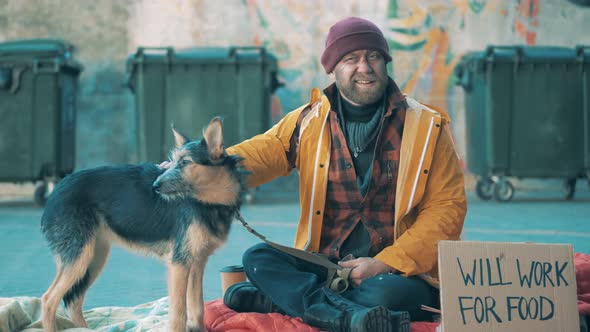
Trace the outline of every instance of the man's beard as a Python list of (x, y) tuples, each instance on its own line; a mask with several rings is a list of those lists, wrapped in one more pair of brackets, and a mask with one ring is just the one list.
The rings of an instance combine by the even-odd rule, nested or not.
[(369, 89), (360, 89), (354, 81), (348, 81), (341, 85), (337, 80), (336, 84), (341, 94), (347, 99), (355, 104), (360, 105), (368, 105), (376, 103), (381, 100), (383, 96), (387, 86), (386, 82), (382, 81), (377, 78), (371, 78), (368, 80), (374, 80), (376, 84), (375, 88)]

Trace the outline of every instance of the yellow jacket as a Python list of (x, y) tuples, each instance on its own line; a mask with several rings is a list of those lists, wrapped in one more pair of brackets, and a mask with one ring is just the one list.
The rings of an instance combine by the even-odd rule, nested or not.
[[(419, 275), (433, 286), (438, 286), (437, 247), (438, 240), (459, 240), (466, 212), (466, 203), (463, 174), (450, 136), (448, 115), (407, 98), (410, 108), (406, 113), (402, 141), (395, 207), (395, 239), (393, 245), (383, 249), (375, 258), (400, 271), (405, 276)], [(313, 89), (309, 103), (288, 114), (278, 123), (268, 131), (227, 149), (229, 154), (238, 154), (245, 158), (244, 165), (252, 173), (249, 179), (249, 186), (257, 186), (280, 176), (289, 175), (290, 169), (285, 153), (290, 147), (290, 140), (300, 114), (309, 104), (313, 108), (304, 118), (301, 125), (296, 165), (300, 178), (299, 184), (301, 211), (294, 247), (310, 251), (318, 251), (322, 226), (330, 159), (331, 141), (327, 119), (331, 107), (327, 97), (318, 89)]]

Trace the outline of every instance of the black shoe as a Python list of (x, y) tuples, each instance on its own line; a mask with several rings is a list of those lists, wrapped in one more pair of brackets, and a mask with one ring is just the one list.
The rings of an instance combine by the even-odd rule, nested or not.
[(351, 317), (350, 324), (350, 332), (410, 332), (410, 316), (408, 312), (404, 311), (391, 311), (384, 307), (380, 306), (379, 307), (369, 308), (359, 311), (354, 312)]
[(319, 303), (309, 307), (304, 314), (303, 321), (309, 325), (332, 332), (410, 332), (410, 317), (408, 312), (404, 311), (401, 312), (391, 311), (382, 306), (370, 308), (356, 306), (352, 311), (349, 307), (347, 311), (327, 303)]
[(224, 296), (224, 304), (231, 309), (237, 312), (248, 312), (267, 313), (276, 312), (283, 313), (268, 297), (263, 294), (254, 286), (250, 282), (244, 281), (246, 282), (240, 282), (233, 285), (228, 288)]

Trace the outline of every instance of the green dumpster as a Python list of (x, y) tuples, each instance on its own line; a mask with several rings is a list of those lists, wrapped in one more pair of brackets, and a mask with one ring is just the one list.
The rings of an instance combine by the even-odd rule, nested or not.
[(267, 130), (270, 126), (271, 95), (278, 86), (276, 58), (260, 47), (198, 48), (178, 51), (172, 48), (142, 48), (128, 58), (127, 67), (130, 88), (135, 94), (137, 120), (138, 146), (139, 159), (143, 161), (160, 162), (167, 159), (170, 149), (173, 145), (173, 137), (170, 130), (171, 123), (181, 132), (190, 137), (200, 136), (203, 129), (213, 116), (220, 116), (224, 117), (224, 144), (230, 146)]
[(458, 84), (464, 88), (467, 132), (467, 167), (478, 176), (477, 192), (481, 199), (495, 198), (501, 201), (511, 200), (515, 188), (505, 177), (528, 178), (564, 178), (567, 199), (573, 198), (576, 179), (584, 176), (584, 118), (581, 75), (583, 67), (575, 49), (560, 47), (526, 46), (490, 46), (485, 51), (468, 53), (463, 57), (456, 70)]
[(44, 204), (46, 195), (60, 178), (73, 171), (75, 160), (76, 95), (78, 78), (83, 66), (73, 59), (73, 46), (63, 41), (48, 39), (10, 41), (0, 44), (0, 128), (0, 181), (13, 182), (42, 181), (37, 187), (34, 197), (37, 203)]
[(455, 69), (455, 74), (458, 79), (457, 84), (461, 85), (465, 92), (465, 108), (468, 113), (466, 117), (466, 134), (468, 142), (466, 149), (467, 162), (470, 171), (476, 174), (484, 174), (488, 173), (487, 156), (487, 141), (486, 136), (482, 134), (486, 123), (486, 105), (485, 105), (487, 89), (485, 82), (484, 68), (484, 62), (480, 60), (484, 57), (484, 52), (472, 52), (463, 56), (460, 63)]

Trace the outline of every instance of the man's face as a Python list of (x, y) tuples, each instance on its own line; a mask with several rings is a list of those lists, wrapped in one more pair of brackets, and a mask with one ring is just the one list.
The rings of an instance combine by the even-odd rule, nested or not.
[(373, 50), (356, 50), (345, 55), (336, 65), (333, 71), (334, 72), (336, 84), (341, 94), (346, 100), (354, 105), (361, 106), (375, 103), (382, 98), (388, 83), (388, 79), (385, 59), (379, 51)]

